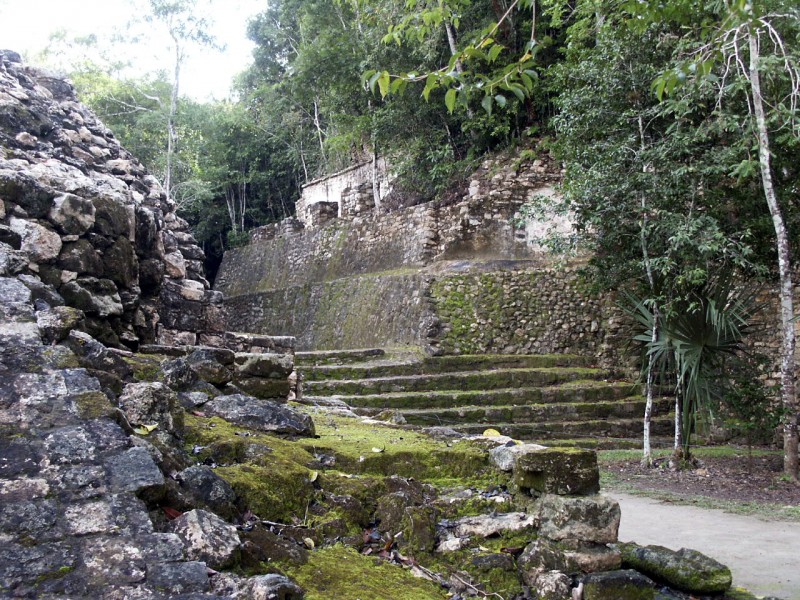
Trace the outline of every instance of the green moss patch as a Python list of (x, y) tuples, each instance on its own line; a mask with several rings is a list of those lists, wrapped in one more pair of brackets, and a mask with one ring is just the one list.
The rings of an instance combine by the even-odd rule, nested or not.
[(338, 545), (312, 552), (306, 565), (287, 569), (287, 574), (306, 590), (306, 600), (393, 600), (401, 598), (405, 600), (438, 600), (447, 598), (445, 591), (438, 585), (426, 580), (414, 577), (408, 570), (375, 558), (360, 555), (353, 549)]
[(489, 463), (486, 450), (466, 441), (444, 442), (413, 431), (364, 422), (358, 419), (334, 416), (315, 420), (318, 439), (297, 442), (311, 452), (320, 452), (335, 455), (337, 469), (357, 473), (410, 477), (439, 486), (444, 486), (456, 484), (482, 488), (498, 481), (501, 476)]

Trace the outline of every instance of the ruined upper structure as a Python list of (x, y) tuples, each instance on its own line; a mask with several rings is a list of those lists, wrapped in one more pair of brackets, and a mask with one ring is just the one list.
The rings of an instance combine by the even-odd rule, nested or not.
[(311, 181), (303, 186), (301, 198), (296, 202), (296, 215), (301, 224), (307, 227), (316, 228), (334, 218), (351, 218), (374, 208), (376, 191), (380, 201), (391, 192), (393, 178), (383, 158), (374, 162), (370, 161), (356, 164), (334, 174)]
[[(107, 344), (134, 348), (143, 343), (218, 345), (225, 327), (221, 293), (211, 291), (203, 270), (204, 253), (189, 231), (187, 222), (179, 217), (158, 181), (128, 152), (94, 114), (78, 102), (71, 84), (56, 76), (22, 64), (17, 54), (0, 50), (0, 276), (17, 276), (48, 304), (73, 306), (85, 312), (85, 331)], [(58, 294), (46, 289), (49, 284)]]

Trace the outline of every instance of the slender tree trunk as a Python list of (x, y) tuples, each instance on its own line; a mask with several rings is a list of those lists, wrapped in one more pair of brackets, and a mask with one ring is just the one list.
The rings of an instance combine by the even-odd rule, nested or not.
[(790, 256), (789, 238), (775, 192), (771, 172), (770, 144), (761, 90), (759, 63), (759, 43), (757, 30), (749, 33), (750, 60), (749, 65), (749, 80), (751, 88), (752, 103), (755, 116), (759, 150), (759, 159), (763, 189), (775, 229), (779, 268), (782, 343), (781, 348), (781, 399), (784, 410), (783, 423), (784, 447), (784, 472), (796, 482), (798, 477), (798, 410), (795, 386), (795, 357), (796, 337), (794, 325), (793, 286)]
[[(646, 380), (646, 403), (643, 421), (643, 453), (641, 462), (643, 466), (648, 467), (652, 466), (651, 435), (651, 421), (653, 405), (653, 396), (655, 360), (654, 355), (648, 353), (648, 362)], [(647, 245), (647, 225), (648, 221), (647, 212), (646, 197), (643, 192), (640, 199), (642, 215), (640, 229), (640, 238), (641, 248), (647, 279), (651, 290), (651, 294), (655, 296), (655, 283)], [(653, 305), (653, 327), (650, 341), (653, 345), (657, 342), (659, 333), (660, 317), (658, 306)], [(644, 124), (641, 114), (638, 119), (640, 139), (640, 150), (644, 154), (645, 146)], [(644, 164), (643, 171), (647, 172), (648, 167)]]
[(314, 124), (317, 131), (320, 148), (321, 156), (324, 163), (327, 163), (326, 153), (325, 153), (323, 132), (319, 116), (318, 102), (316, 99), (314, 102)]
[[(452, 24), (448, 22), (445, 22), (445, 28), (448, 40), (449, 49), (452, 57), (458, 53), (455, 30)], [(460, 59), (456, 61), (455, 66), (456, 70), (459, 74), (463, 73), (463, 65)]]
[(674, 438), (673, 457), (676, 462), (685, 457), (683, 450), (684, 445), (683, 430), (683, 404), (684, 400), (683, 395), (683, 385), (682, 378), (678, 374), (675, 392), (675, 421)]
[(173, 162), (174, 152), (175, 154), (178, 139), (175, 120), (176, 120), (179, 91), (180, 70), (182, 61), (182, 57), (180, 43), (176, 36), (171, 33), (172, 38), (175, 45), (175, 59), (173, 79), (168, 120), (168, 141), (166, 161), (165, 188), (168, 201), (172, 199)]

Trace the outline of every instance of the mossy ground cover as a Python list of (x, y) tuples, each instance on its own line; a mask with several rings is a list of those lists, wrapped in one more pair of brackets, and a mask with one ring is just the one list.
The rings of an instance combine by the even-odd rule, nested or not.
[(316, 413), (314, 417), (318, 438), (301, 440), (300, 444), (312, 453), (329, 453), (337, 458), (336, 468), (347, 472), (409, 477), (441, 487), (458, 485), (481, 488), (497, 484), (503, 477), (489, 464), (486, 449), (467, 441), (441, 441), (408, 429), (391, 427), (378, 423), (365, 422), (359, 419)]
[[(396, 475), (434, 486), (441, 495), (467, 488), (483, 490), (507, 484), (507, 477), (489, 465), (486, 448), (471, 442), (438, 440), (416, 432), (350, 417), (313, 412), (318, 437), (292, 440), (235, 426), (221, 419), (190, 415), (186, 417), (187, 446), (200, 461), (216, 464), (215, 472), (228, 481), (250, 510), (263, 519), (307, 527), (308, 535), (319, 546), (304, 565), (269, 564), (269, 571), (277, 569), (294, 578), (307, 592), (306, 599), (374, 599), (433, 600), (447, 597), (440, 585), (413, 576), (407, 567), (360, 554), (352, 547), (324, 545), (341, 536), (357, 546), (381, 499), (387, 492), (388, 477)], [(475, 546), (446, 559), (408, 548), (400, 551), (414, 553), (422, 565), (446, 574), (465, 570), (490, 590), (509, 597), (521, 590), (515, 569), (496, 568), (490, 560), (506, 546), (524, 546), (528, 540), (511, 536), (476, 541)], [(413, 510), (431, 510), (440, 518), (456, 518), (512, 508), (508, 503), (501, 505), (477, 495), (469, 500)], [(320, 464), (327, 457), (335, 457), (335, 464), (325, 468)], [(355, 502), (337, 503), (330, 498), (352, 498)]]
[(287, 574), (306, 590), (306, 600), (443, 600), (448, 597), (445, 591), (437, 584), (414, 576), (406, 569), (384, 562), (377, 558), (361, 555), (356, 550), (340, 545), (321, 549), (311, 554), (308, 562), (304, 566), (287, 568)]

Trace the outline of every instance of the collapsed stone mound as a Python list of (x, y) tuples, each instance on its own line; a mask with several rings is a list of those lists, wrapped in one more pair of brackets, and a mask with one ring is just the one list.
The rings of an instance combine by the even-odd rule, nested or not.
[(0, 276), (16, 276), (35, 293), (36, 301), (53, 307), (66, 306), (82, 310), (86, 319), (74, 324), (107, 345), (135, 348), (141, 343), (217, 345), (225, 328), (222, 295), (209, 289), (203, 270), (204, 253), (158, 182), (119, 142), (111, 131), (89, 110), (77, 100), (72, 84), (47, 72), (21, 64), (18, 54), (0, 49)]

